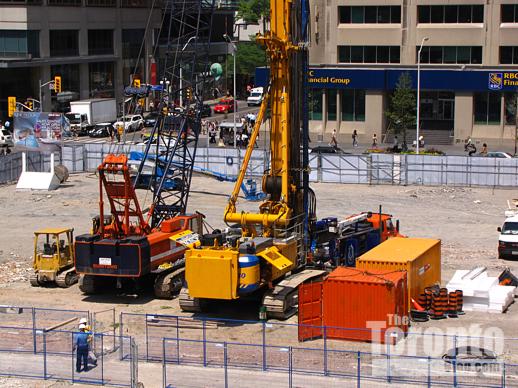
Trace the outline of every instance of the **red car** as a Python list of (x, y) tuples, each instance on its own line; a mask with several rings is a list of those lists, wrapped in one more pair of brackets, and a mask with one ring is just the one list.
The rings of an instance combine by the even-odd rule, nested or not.
[(234, 110), (234, 102), (233, 98), (227, 98), (220, 100), (220, 102), (215, 106), (214, 107), (214, 113), (226, 113), (233, 112)]

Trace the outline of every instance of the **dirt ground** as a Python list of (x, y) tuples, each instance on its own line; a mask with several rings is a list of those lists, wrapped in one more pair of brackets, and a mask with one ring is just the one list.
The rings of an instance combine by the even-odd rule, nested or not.
[[(377, 211), (381, 203), (385, 212), (393, 214), (401, 222), (401, 231), (408, 236), (438, 238), (442, 240), (442, 282), (446, 283), (456, 269), (468, 269), (481, 265), (488, 267), (491, 275), (496, 275), (508, 265), (518, 275), (518, 261), (499, 261), (496, 256), (498, 234), (496, 228), (502, 224), (507, 200), (515, 196), (513, 191), (481, 188), (378, 186), (327, 184), (312, 184), (317, 196), (318, 217), (333, 216), (341, 217), (367, 210)], [(133, 298), (113, 295), (95, 298), (83, 296), (76, 285), (70, 289), (48, 288), (32, 288), (27, 281), (31, 265), (33, 246), (33, 232), (39, 228), (67, 226), (74, 227), (76, 235), (89, 232), (91, 220), (98, 212), (98, 182), (96, 176), (91, 174), (71, 175), (67, 184), (52, 192), (17, 192), (14, 185), (0, 187), (0, 209), (3, 221), (0, 225), (0, 259), (3, 269), (0, 273), (0, 304), (76, 309), (99, 310), (112, 307), (129, 312), (181, 314), (177, 301), (155, 300), (149, 297)], [(223, 227), (222, 214), (233, 184), (195, 175), (193, 179), (189, 206), (192, 211), (198, 210), (206, 215), (206, 221), (213, 227)], [(507, 336), (515, 336), (518, 322), (518, 304), (513, 304), (506, 314), (491, 314), (469, 313), (457, 321), (457, 325), (476, 323), (483, 325), (495, 325), (501, 328)], [(235, 311), (224, 311), (233, 318), (255, 319), (256, 313), (244, 317)], [(246, 203), (243, 199), (239, 205), (243, 209), (255, 209), (258, 203)], [(149, 204), (149, 196), (142, 194), (143, 209)], [(246, 335), (247, 326), (240, 326), (237, 330), (243, 330), (242, 334)], [(296, 322), (295, 316), (289, 322)]]

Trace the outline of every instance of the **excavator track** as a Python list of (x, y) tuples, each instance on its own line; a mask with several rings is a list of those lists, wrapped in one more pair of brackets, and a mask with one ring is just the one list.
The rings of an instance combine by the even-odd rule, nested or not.
[(182, 311), (187, 312), (194, 312), (192, 313), (202, 312), (201, 301), (199, 298), (192, 298), (189, 296), (188, 289), (186, 288), (182, 288), (179, 295), (179, 303), (182, 310)]
[(80, 275), (79, 280), (79, 287), (81, 291), (85, 294), (95, 294), (97, 290), (96, 287), (96, 281), (95, 276), (89, 275)]
[(299, 285), (310, 279), (318, 278), (324, 275), (327, 271), (317, 270), (305, 270), (288, 276), (280, 282), (275, 285), (273, 289), (269, 290), (263, 297), (263, 305), (266, 309), (268, 318), (283, 320), (287, 319), (297, 313), (298, 299), (298, 289)]
[(185, 269), (184, 267), (174, 270), (170, 271), (161, 273), (156, 277), (154, 285), (154, 293), (157, 298), (166, 299), (171, 299), (182, 289), (184, 277)]
[(39, 287), (40, 285), (39, 281), (38, 280), (38, 275), (36, 273), (32, 273), (29, 278), (29, 283), (30, 281), (31, 286), (35, 287)]
[(78, 282), (79, 277), (75, 270), (75, 268), (74, 267), (60, 273), (56, 278), (56, 283), (59, 287), (63, 288), (67, 288)]

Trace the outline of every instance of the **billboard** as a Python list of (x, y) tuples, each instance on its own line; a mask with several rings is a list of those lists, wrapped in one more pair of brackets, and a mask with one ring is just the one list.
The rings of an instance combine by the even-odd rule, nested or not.
[(68, 120), (60, 113), (36, 112), (15, 112), (13, 123), (13, 135), (15, 146), (20, 146), (30, 148), (40, 148), (46, 145), (57, 145), (61, 144), (63, 135), (69, 134), (69, 127)]

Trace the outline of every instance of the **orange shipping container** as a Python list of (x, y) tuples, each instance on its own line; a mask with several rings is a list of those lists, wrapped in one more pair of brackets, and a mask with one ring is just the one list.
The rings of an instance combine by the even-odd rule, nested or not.
[(370, 271), (375, 270), (384, 270), (388, 271), (403, 270), (407, 271), (408, 293), (408, 305), (411, 309), (411, 298), (418, 301), (420, 293), (423, 293), (425, 288), (441, 282), (441, 241), (435, 239), (413, 238), (390, 238), (363, 255), (357, 260), (356, 267), (362, 269)]
[[(384, 343), (386, 327), (399, 327), (405, 334), (408, 329), (408, 316), (406, 275), (405, 271), (366, 271), (353, 268), (339, 267), (330, 274), (323, 284), (323, 325), (328, 326), (326, 335), (330, 338), (379, 342)], [(366, 326), (376, 320), (380, 326), (385, 326), (379, 331), (373, 332)], [(347, 329), (330, 328), (332, 327), (342, 327)], [(351, 328), (364, 330), (350, 330)]]

